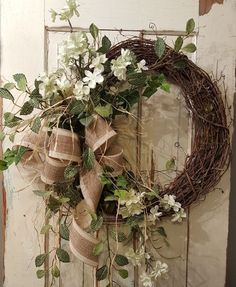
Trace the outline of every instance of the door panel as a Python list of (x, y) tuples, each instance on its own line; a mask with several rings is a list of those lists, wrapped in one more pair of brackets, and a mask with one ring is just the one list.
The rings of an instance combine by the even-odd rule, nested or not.
[[(180, 89), (176, 86), (172, 86), (170, 93), (164, 92), (158, 92), (151, 98), (142, 102), (142, 115), (138, 114), (136, 106), (133, 111), (140, 121), (141, 143), (141, 169), (144, 174), (151, 170), (152, 156), (155, 164), (155, 180), (160, 180), (162, 185), (168, 184), (175, 177), (178, 172), (182, 171), (185, 158), (190, 151), (191, 133), (191, 127), (189, 114), (186, 109), (184, 100)], [(172, 224), (167, 221), (159, 224), (165, 227), (170, 245), (168, 248), (163, 246), (159, 252), (159, 257), (168, 263), (170, 267), (170, 279), (162, 282), (162, 286), (175, 287), (180, 287), (185, 286), (186, 278), (186, 249), (188, 240), (187, 235), (188, 231), (186, 222), (182, 224)], [(72, 262), (70, 265), (62, 264), (62, 277), (59, 286), (67, 287), (88, 286), (93, 286), (95, 269), (82, 263), (71, 254)], [(61, 44), (68, 36), (70, 32), (65, 32), (65, 28), (53, 28), (48, 27), (46, 35), (47, 39), (47, 51), (45, 61), (47, 70), (50, 72), (58, 68), (58, 51)], [(123, 132), (119, 139), (124, 147), (124, 153), (133, 167), (135, 166), (137, 160), (136, 147), (137, 140), (135, 136), (138, 124), (135, 120), (125, 118), (117, 120), (117, 127), (125, 127), (126, 133)], [(113, 44), (132, 36), (141, 36), (146, 38), (155, 39), (156, 36), (151, 32), (144, 33), (131, 31), (120, 32), (115, 31), (102, 31), (102, 34), (106, 34), (110, 39)], [(115, 280), (123, 286), (141, 286), (143, 285), (134, 278), (134, 270), (130, 267), (130, 277), (122, 282), (117, 278)], [(183, 35), (185, 32), (168, 31), (168, 33), (161, 32), (169, 45), (173, 45), (177, 35)], [(174, 156), (176, 163), (177, 171), (169, 173), (162, 172), (165, 168), (166, 162)], [(100, 239), (106, 237), (106, 230), (103, 229), (99, 234)], [(188, 42), (196, 42), (196, 36), (194, 35), (188, 39)], [(108, 284), (104, 281), (97, 286), (104, 287)], [(65, 241), (62, 244), (64, 248), (69, 249)], [(102, 257), (100, 260), (100, 267), (104, 264)], [(120, 253), (125, 253), (125, 249), (121, 249)], [(141, 274), (143, 270), (140, 268), (138, 272)], [(191, 57), (195, 60), (195, 54)], [(157, 251), (152, 251), (157, 254)]]
[[(232, 59), (235, 59), (234, 39), (235, 33), (231, 24), (235, 9), (232, 0), (212, 10), (211, 14), (198, 19), (198, 1), (190, 0), (162, 1), (150, 0), (146, 2), (140, 0), (118, 1), (113, 0), (89, 1), (81, 0), (80, 5), (81, 18), (73, 22), (74, 26), (87, 28), (91, 22), (96, 23), (100, 28), (107, 29), (106, 34), (114, 39), (114, 43), (128, 36), (139, 35), (140, 30), (148, 30), (146, 37), (151, 37), (149, 25), (153, 21), (162, 35), (168, 35), (170, 40), (184, 29), (187, 18), (194, 18), (196, 23), (200, 28), (200, 37), (198, 37), (199, 57), (198, 62), (210, 72), (215, 70), (220, 58), (219, 71), (224, 70), (230, 93), (233, 94), (234, 84)], [(210, 195), (201, 206), (191, 208), (191, 220), (181, 225), (165, 224), (172, 248), (162, 251), (170, 257), (179, 257), (169, 261), (172, 277), (161, 286), (186, 286), (186, 277), (188, 277), (188, 286), (221, 287), (224, 281), (225, 255), (227, 231), (227, 215), (229, 184), (229, 178), (225, 177), (222, 183), (225, 192), (223, 196), (220, 191)], [(45, 48), (49, 56), (43, 61), (44, 33), (44, 25), (49, 27), (48, 31), (57, 30), (62, 23), (52, 23), (48, 12), (50, 8), (59, 9), (64, 6), (64, 0), (47, 0), (44, 7), (42, 0), (24, 0), (20, 1), (11, 0), (2, 2), (2, 59), (1, 68), (5, 79), (10, 79), (11, 75), (17, 72), (25, 72), (30, 81), (43, 71), (43, 63), (51, 69), (57, 67), (56, 55), (58, 43), (67, 34), (49, 32)], [(6, 172), (4, 181), (8, 196), (7, 201), (8, 215), (6, 237), (6, 246), (5, 261), (6, 271), (5, 287), (24, 286), (42, 287), (44, 283), (35, 277), (34, 257), (43, 246), (43, 242), (38, 243), (37, 234), (34, 229), (35, 224), (39, 230), (42, 225), (40, 221), (44, 212), (44, 208), (31, 192), (32, 186), (19, 193), (15, 192), (26, 185), (17, 169)], [(168, 153), (176, 157), (177, 166), (181, 169), (184, 158), (189, 149), (191, 126), (188, 122), (189, 115), (185, 113), (184, 103), (178, 90), (170, 94), (159, 94), (143, 104), (143, 127), (146, 132), (143, 136), (142, 154), (146, 169), (150, 168), (150, 151), (154, 151), (158, 169), (163, 167), (168, 157)], [(62, 278), (57, 285), (63, 287), (92, 286), (93, 278), (93, 273), (90, 267), (84, 265), (72, 256), (73, 264), (62, 266)], [(112, 30), (122, 28), (125, 37)], [(181, 143), (182, 149), (174, 147), (175, 142)], [(150, 128), (154, 122), (158, 122), (155, 129)], [(12, 108), (5, 103), (5, 111)], [(126, 144), (127, 152), (132, 149)], [(191, 241), (187, 238), (190, 232)], [(150, 107), (154, 113), (150, 115)], [(67, 243), (61, 242), (65, 248)], [(191, 250), (188, 255), (188, 246)], [(225, 12), (227, 19), (223, 18)], [(217, 40), (215, 35), (220, 35)], [(185, 269), (189, 264), (189, 270)], [(159, 155), (160, 150), (164, 152)]]

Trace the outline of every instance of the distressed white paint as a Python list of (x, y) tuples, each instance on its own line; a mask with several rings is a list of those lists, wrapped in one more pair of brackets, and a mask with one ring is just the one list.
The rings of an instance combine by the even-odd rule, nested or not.
[[(41, 214), (40, 207), (38, 200), (32, 193), (33, 185), (20, 192), (17, 191), (28, 184), (21, 176), (17, 169), (13, 168), (10, 172), (5, 172), (5, 185), (7, 192), (7, 204), (8, 208), (6, 238), (5, 261), (5, 286), (9, 287), (42, 286), (42, 282), (37, 279), (35, 275), (34, 256), (39, 253), (38, 242), (34, 226), (36, 220), (38, 226), (39, 221), (37, 217)], [(44, 32), (44, 6), (43, 1), (36, 1), (26, 0), (18, 1), (11, 0), (7, 1), (1, 1), (2, 8), (1, 13), (1, 60), (1, 64), (2, 80), (6, 79), (10, 79), (13, 74), (21, 72), (25, 73), (30, 82), (36, 77), (38, 72), (43, 70)], [(4, 107), (5, 111), (10, 111), (11, 107), (6, 100)], [(4, 144), (9, 146), (9, 143)]]
[[(210, 13), (200, 18), (198, 23), (198, 2), (193, 0), (159, 1), (150, 0), (145, 2), (131, 0), (125, 1), (105, 0), (99, 1), (92, 0), (88, 1), (82, 0), (80, 9), (82, 18), (74, 23), (81, 27), (87, 27), (91, 22), (95, 22), (99, 27), (114, 29), (131, 29), (137, 30), (148, 29), (150, 22), (154, 22), (159, 29), (183, 30), (187, 19), (193, 17), (196, 21), (199, 28), (197, 63), (209, 71), (216, 71), (216, 64), (218, 60), (218, 72), (224, 71), (230, 101), (232, 101), (234, 88), (235, 40), (236, 35), (234, 19), (236, 5), (234, 0), (229, 0), (223, 5), (214, 5)], [(229, 183), (229, 176), (225, 176), (219, 186), (225, 190), (224, 195), (217, 191), (209, 195), (201, 205), (191, 208), (190, 217), (190, 246), (188, 278), (188, 286), (215, 287), (223, 287), (225, 278), (226, 249)], [(24, 0), (20, 1), (14, 0), (2, 1), (2, 15), (1, 19), (2, 29), (1, 39), (2, 43), (2, 60), (1, 67), (3, 77), (9, 79), (12, 74), (19, 72), (25, 72), (29, 80), (33, 80), (43, 68), (44, 32), (44, 5), (42, 0)], [(25, 185), (17, 170), (13, 169), (5, 174), (5, 183), (8, 194), (8, 220), (5, 264), (6, 268), (6, 278), (5, 287), (26, 286), (43, 287), (43, 282), (36, 279), (33, 258), (39, 251), (36, 237), (33, 227), (33, 221), (40, 213), (40, 204), (28, 188), (20, 193), (13, 192)], [(176, 251), (185, 257), (186, 249), (186, 231), (180, 227), (168, 227), (170, 238), (174, 241), (175, 234), (179, 234), (180, 244), (174, 244)], [(75, 278), (68, 287), (78, 287), (81, 282), (80, 270), (85, 268), (78, 262), (70, 267), (65, 267), (63, 274), (70, 280), (75, 274)], [(185, 286), (184, 280), (186, 270), (178, 265), (170, 282), (171, 286)], [(64, 0), (47, 0), (45, 6), (45, 22), (48, 27), (52, 25), (48, 12), (49, 8), (60, 8), (63, 4)], [(55, 39), (51, 38), (50, 45), (55, 46)], [(84, 286), (91, 286), (91, 281), (87, 281)], [(70, 268), (70, 272), (66, 272), (66, 268)], [(87, 275), (92, 270), (88, 269)], [(63, 281), (62, 287), (66, 287)], [(5, 109), (9, 109), (6, 104)]]
[[(229, 185), (230, 177), (228, 171), (218, 186), (224, 190), (224, 195), (220, 191), (216, 191), (208, 195), (205, 201), (199, 205), (191, 208), (190, 215), (190, 240), (189, 271), (188, 286), (191, 287), (199, 286), (204, 287), (221, 287), (225, 285), (227, 239), (228, 229), (228, 215)], [(207, 71), (214, 74), (217, 79), (222, 71), (225, 76), (225, 82), (227, 89), (228, 102), (232, 105), (235, 88), (236, 38), (236, 28), (235, 24), (236, 4), (235, 0), (228, 0), (222, 5), (214, 4), (209, 14), (199, 17), (199, 29), (198, 44), (197, 63)]]
[[(94, 22), (99, 28), (138, 30), (149, 30), (149, 23), (155, 23), (158, 29), (178, 30), (182, 30), (186, 22), (190, 18), (198, 19), (198, 5), (195, 0), (158, 0), (160, 1), (152, 0), (145, 1), (141, 0), (119, 0), (121, 1), (113, 0), (100, 0), (99, 2), (95, 0), (81, 0), (79, 9), (81, 16), (78, 20), (73, 21), (74, 26), (87, 27)], [(54, 24), (51, 20), (50, 15), (47, 13), (51, 8), (60, 9), (64, 4), (63, 0), (47, 0), (45, 3), (45, 22), (47, 26), (57, 25), (61, 25), (60, 21), (58, 21)]]

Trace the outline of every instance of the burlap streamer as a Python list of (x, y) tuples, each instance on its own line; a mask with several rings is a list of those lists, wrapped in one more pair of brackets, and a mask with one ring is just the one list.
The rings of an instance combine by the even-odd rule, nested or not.
[(89, 171), (82, 171), (80, 175), (80, 185), (84, 200), (79, 203), (75, 211), (73, 224), (71, 229), (70, 246), (73, 253), (85, 263), (96, 267), (98, 263), (98, 257), (93, 255), (93, 249), (97, 243), (95, 241), (91, 241), (92, 234), (86, 233), (89, 237), (85, 239), (84, 234), (89, 227), (91, 220), (91, 216), (89, 216), (89, 212), (95, 212), (99, 202), (103, 187), (100, 180), (100, 176), (102, 173), (102, 166), (109, 166), (112, 170), (109, 175), (116, 176), (122, 173), (123, 169), (123, 151), (117, 146), (113, 145), (116, 135), (116, 133), (107, 122), (97, 115), (91, 124), (86, 128), (85, 133), (86, 144), (94, 151), (96, 159), (93, 169)]
[[(123, 151), (117, 146), (113, 144), (116, 136), (116, 132), (111, 127), (104, 119), (99, 116), (95, 116), (91, 124), (85, 130), (85, 143), (93, 150), (96, 159), (92, 170), (83, 170), (81, 167), (80, 176), (80, 186), (84, 199), (79, 203), (75, 209), (74, 214), (70, 237), (70, 247), (73, 254), (85, 263), (96, 267), (98, 263), (98, 257), (93, 255), (93, 250), (98, 241), (95, 234), (89, 233), (89, 228), (91, 221), (90, 213), (96, 211), (101, 195), (103, 187), (100, 180), (100, 177), (103, 171), (103, 167), (110, 167), (109, 176), (117, 176), (123, 172)], [(59, 128), (55, 128), (49, 133), (47, 128), (43, 127), (39, 133), (29, 132), (25, 135), (20, 144), (22, 146), (28, 147), (31, 150), (26, 153), (22, 159), (23, 166), (31, 168), (34, 165), (44, 183), (49, 184), (60, 183), (65, 181), (64, 174), (65, 169), (70, 162), (74, 162), (81, 163), (80, 137), (71, 131)]]

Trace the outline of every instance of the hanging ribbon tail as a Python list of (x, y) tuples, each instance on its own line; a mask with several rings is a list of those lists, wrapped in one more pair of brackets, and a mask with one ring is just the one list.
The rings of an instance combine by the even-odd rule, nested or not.
[(96, 159), (94, 166), (91, 170), (83, 171), (80, 176), (80, 185), (84, 200), (77, 205), (71, 229), (70, 247), (75, 256), (82, 260), (83, 262), (96, 267), (98, 263), (98, 258), (93, 255), (93, 250), (97, 241), (94, 234), (88, 233), (91, 221), (91, 217), (88, 212), (95, 213), (100, 199), (103, 187), (101, 183), (100, 177), (103, 173), (103, 167), (109, 167), (111, 171), (108, 175), (112, 176), (116, 176), (122, 173), (123, 169), (123, 152), (119, 147), (114, 145), (113, 143), (116, 136), (116, 133), (106, 121), (97, 115), (91, 124), (85, 129), (85, 139), (86, 143), (94, 152)]
[(73, 219), (72, 225), (70, 233), (70, 248), (73, 254), (83, 262), (91, 266), (97, 267), (98, 263), (98, 257), (94, 255), (93, 254), (93, 250), (96, 244), (100, 243), (99, 242), (94, 236), (90, 234), (83, 230), (77, 222)]
[[(99, 116), (94, 116), (93, 120), (85, 130), (85, 142), (93, 151), (95, 156), (94, 167), (90, 170), (80, 169), (80, 186), (84, 199), (76, 206), (73, 217), (73, 222), (71, 227), (70, 242), (71, 251), (77, 257), (85, 263), (96, 267), (98, 263), (98, 258), (92, 254), (95, 246), (98, 242), (96, 235), (90, 232), (91, 214), (96, 212), (97, 207), (99, 203), (103, 188), (100, 177), (105, 172), (106, 176), (114, 177), (123, 173), (123, 150), (118, 146), (113, 143), (117, 135), (108, 122)], [(38, 134), (29, 131), (22, 140), (20, 145), (29, 148), (23, 157), (21, 162), (25, 168), (30, 168), (34, 165), (42, 182), (49, 185), (66, 182), (64, 175), (65, 170), (69, 163), (74, 163), (81, 164), (81, 153), (79, 136), (72, 131), (59, 128), (52, 128), (49, 137), (48, 129), (44, 125)]]

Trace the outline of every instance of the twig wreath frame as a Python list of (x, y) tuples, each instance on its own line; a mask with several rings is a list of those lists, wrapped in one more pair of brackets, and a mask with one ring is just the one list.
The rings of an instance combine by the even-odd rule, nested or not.
[(217, 184), (228, 167), (230, 151), (230, 136), (225, 107), (221, 92), (216, 83), (214, 83), (208, 74), (189, 59), (184, 54), (177, 52), (166, 44), (165, 52), (161, 59), (158, 60), (155, 50), (155, 41), (144, 39), (131, 39), (117, 44), (116, 46), (112, 47), (108, 54), (109, 60), (119, 56), (121, 49), (129, 49), (134, 52), (138, 60), (144, 59), (149, 67), (151, 67), (152, 71), (164, 74), (168, 81), (180, 87), (183, 93), (186, 103), (186, 107), (191, 113), (194, 133), (192, 143), (192, 151), (185, 161), (185, 165), (181, 174), (177, 176), (167, 188), (161, 191), (162, 194), (171, 194), (175, 195), (177, 200), (182, 206), (187, 207), (208, 193)]
[[(163, 226), (157, 226), (161, 217), (171, 216), (173, 222), (181, 222), (186, 216), (184, 208), (188, 207), (210, 191), (217, 184), (228, 167), (230, 151), (230, 140), (225, 107), (221, 92), (209, 75), (190, 60), (183, 52), (195, 52), (196, 48), (192, 42), (183, 47), (183, 41), (194, 31), (195, 25), (193, 18), (186, 23), (186, 37), (179, 36), (174, 43), (174, 48), (169, 47), (158, 35), (155, 41), (137, 38), (128, 39), (113, 46), (106, 36), (101, 37), (97, 25), (91, 24), (88, 37), (85, 32), (74, 33), (70, 20), (73, 15), (79, 16), (78, 5), (75, 0), (67, 0), (67, 5), (61, 12), (51, 11), (53, 21), (58, 17), (69, 22), (71, 33), (67, 41), (63, 43), (60, 55), (60, 67), (57, 71), (39, 77), (35, 81), (33, 89), (29, 86), (25, 75), (20, 73), (13, 76), (14, 82), (9, 82), (0, 88), (0, 96), (13, 102), (14, 111), (4, 113), (4, 126), (11, 129), (0, 133), (1, 140), (8, 136), (9, 140), (14, 143), (13, 147), (6, 150), (0, 163), (0, 170), (6, 170), (12, 163), (35, 172), (32, 182), (37, 179), (46, 184), (45, 190), (33, 190), (35, 194), (43, 198), (46, 206), (45, 224), (39, 232), (43, 235), (51, 233), (58, 238), (56, 246), (46, 253), (39, 254), (34, 261), (38, 269), (44, 264), (47, 268), (37, 270), (37, 278), (42, 278), (51, 274), (51, 287), (60, 275), (59, 261), (66, 263), (70, 261), (69, 253), (60, 245), (61, 239), (68, 240), (72, 253), (85, 263), (97, 268), (96, 277), (98, 281), (108, 279), (110, 286), (122, 286), (113, 280), (113, 271), (125, 280), (129, 274), (125, 266), (131, 263), (135, 266), (145, 263), (146, 269), (140, 278), (143, 286), (150, 287), (158, 279), (165, 276), (168, 271), (168, 264), (160, 261), (159, 246), (152, 239), (156, 236), (161, 237), (156, 241), (167, 244), (166, 234)], [(143, 178), (125, 165), (122, 147), (117, 144), (117, 133), (112, 124), (117, 115), (132, 116), (131, 107), (143, 97), (148, 99), (156, 93), (158, 88), (169, 91), (169, 83), (179, 86), (183, 93), (187, 109), (191, 114), (193, 126), (192, 152), (186, 157), (183, 170), (168, 186), (162, 187), (159, 182), (146, 183)], [(98, 268), (99, 256), (104, 252), (105, 240), (97, 238), (97, 233), (110, 217), (115, 227), (110, 234), (107, 230), (108, 256), (104, 265)], [(119, 254), (119, 247), (123, 242), (127, 244), (134, 235), (138, 239), (137, 246), (125, 254)], [(18, 104), (12, 93), (13, 89), (26, 95), (27, 99), (22, 105)], [(110, 250), (109, 237), (115, 241), (115, 250)], [(130, 227), (127, 235), (119, 228), (123, 225)], [(49, 254), (53, 257), (51, 267), (44, 263), (48, 260)], [(23, 137), (15, 143), (15, 137), (18, 133)], [(57, 225), (51, 225), (55, 216)], [(154, 248), (159, 258), (151, 252)]]

